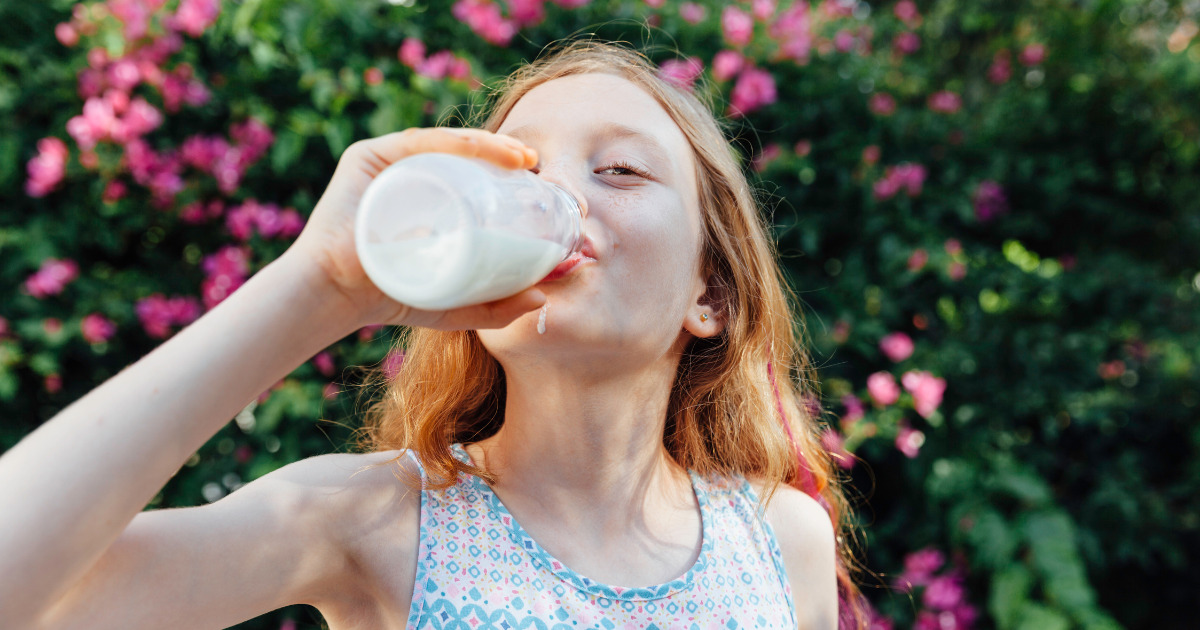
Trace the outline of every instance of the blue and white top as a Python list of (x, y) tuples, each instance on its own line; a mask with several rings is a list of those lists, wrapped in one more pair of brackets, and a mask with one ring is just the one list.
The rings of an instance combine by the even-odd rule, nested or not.
[[(423, 489), (421, 497), (420, 540), (415, 587), (407, 629), (471, 630), (494, 629), (668, 629), (796, 628), (793, 601), (777, 540), (758, 508), (757, 496), (745, 478), (705, 477), (689, 472), (702, 517), (703, 544), (695, 564), (681, 578), (655, 586), (630, 588), (599, 583), (575, 572), (542, 548), (517, 522), (489, 486), (476, 476), (460, 473), (454, 485), (444, 490)], [(466, 450), (457, 443), (451, 448), (458, 459), (470, 463)]]

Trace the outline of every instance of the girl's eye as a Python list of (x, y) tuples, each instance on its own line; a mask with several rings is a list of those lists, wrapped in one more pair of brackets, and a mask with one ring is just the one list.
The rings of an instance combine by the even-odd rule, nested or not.
[(625, 162), (617, 162), (604, 167), (597, 172), (601, 174), (611, 174), (621, 176), (634, 176), (648, 178), (648, 175), (644, 171)]

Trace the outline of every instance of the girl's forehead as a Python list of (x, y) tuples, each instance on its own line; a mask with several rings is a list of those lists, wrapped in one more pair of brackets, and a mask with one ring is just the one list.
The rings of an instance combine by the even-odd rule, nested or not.
[(568, 133), (586, 133), (594, 128), (631, 130), (661, 144), (668, 152), (678, 156), (691, 154), (690, 146), (678, 125), (656, 99), (635, 83), (617, 75), (602, 73), (586, 73), (556, 78), (536, 86), (520, 98), (507, 115), (497, 132), (507, 134), (518, 130), (527, 138)]

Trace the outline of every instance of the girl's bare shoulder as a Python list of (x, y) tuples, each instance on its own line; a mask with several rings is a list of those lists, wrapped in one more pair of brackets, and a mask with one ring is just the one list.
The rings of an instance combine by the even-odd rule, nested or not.
[(836, 551), (834, 527), (827, 511), (814, 498), (791, 486), (780, 484), (769, 496), (767, 484), (750, 480), (758, 496), (766, 498), (765, 517), (774, 533), (782, 554), (797, 613), (799, 628), (835, 628), (837, 624)]

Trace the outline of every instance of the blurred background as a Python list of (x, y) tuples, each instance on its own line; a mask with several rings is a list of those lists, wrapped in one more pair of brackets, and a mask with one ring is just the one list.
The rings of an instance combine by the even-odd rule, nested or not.
[[(1190, 628), (1200, 581), (1190, 569), (1200, 553), (1200, 167), (1200, 0), (858, 1), (490, 0), (364, 2), (317, 0), (51, 0), (0, 5), (0, 447), (7, 447), (218, 303), (292, 242), (350, 142), (408, 127), (465, 123), (499, 78), (557, 40), (580, 35), (626, 41), (646, 52), (669, 78), (706, 98), (719, 113), (756, 186), (794, 288), (821, 382), (825, 438), (855, 494), (865, 563), (864, 589), (877, 611), (875, 628), (959, 629)], [(344, 450), (370, 393), (362, 389), (363, 367), (400, 368), (394, 330), (367, 328), (331, 346), (259, 397), (187, 463), (148, 508), (211, 503), (251, 479), (304, 456)], [(248, 621), (239, 628), (320, 628), (317, 610), (297, 605)]]

